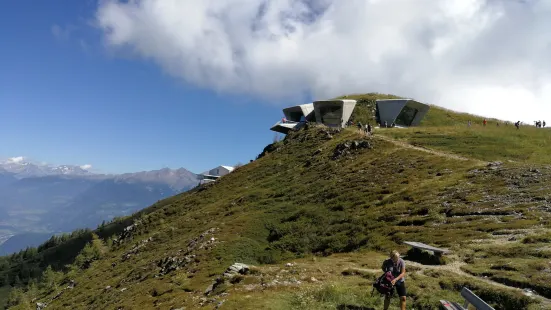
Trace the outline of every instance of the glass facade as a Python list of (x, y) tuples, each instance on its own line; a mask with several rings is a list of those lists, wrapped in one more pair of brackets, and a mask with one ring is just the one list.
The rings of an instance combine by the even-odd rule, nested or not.
[(341, 126), (342, 114), (343, 114), (342, 109), (342, 107), (337, 105), (326, 105), (328, 106), (324, 106), (320, 107), (321, 121), (324, 124), (328, 126)]
[(411, 126), (412, 123), (415, 117), (419, 111), (417, 109), (406, 106), (404, 106), (404, 107), (398, 116), (395, 121), (396, 125), (405, 126)]

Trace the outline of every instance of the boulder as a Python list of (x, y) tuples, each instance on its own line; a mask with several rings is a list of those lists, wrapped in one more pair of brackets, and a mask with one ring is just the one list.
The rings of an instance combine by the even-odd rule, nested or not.
[(231, 278), (232, 277), (239, 274), (244, 274), (248, 273), (249, 269), (250, 269), (248, 265), (240, 263), (236, 263), (232, 265), (224, 272), (223, 276)]
[(36, 302), (36, 310), (42, 310), (42, 309), (46, 308), (47, 304), (46, 303), (42, 303), (38, 302), (37, 304)]
[(214, 291), (220, 284), (224, 283), (224, 279), (219, 277), (212, 283), (212, 284), (208, 286), (204, 293), (206, 295), (208, 295)]

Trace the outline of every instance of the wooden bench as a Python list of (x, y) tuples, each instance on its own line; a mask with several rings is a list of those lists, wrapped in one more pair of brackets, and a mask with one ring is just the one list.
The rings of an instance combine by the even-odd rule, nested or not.
[(404, 241), (404, 244), (406, 244), (414, 248), (433, 252), (435, 256), (441, 256), (442, 254), (446, 254), (450, 252), (449, 250), (445, 249), (437, 248), (423, 243), (417, 242), (408, 241)]
[(461, 291), (461, 296), (466, 300), (463, 306), (457, 303), (443, 300), (440, 300), (441, 306), (442, 309), (451, 310), (467, 310), (470, 303), (476, 310), (496, 310), (489, 305), (467, 288), (464, 287)]

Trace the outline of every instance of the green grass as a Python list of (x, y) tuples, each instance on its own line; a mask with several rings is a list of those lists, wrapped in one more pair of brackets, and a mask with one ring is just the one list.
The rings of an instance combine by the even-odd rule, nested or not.
[[(551, 195), (551, 168), (542, 164), (548, 156), (540, 146), (547, 142), (546, 131), (524, 127), (518, 132), (512, 126), (467, 128), (461, 122), (472, 117), (433, 108), (420, 128), (380, 130), (376, 133), (428, 148), (461, 155), (473, 160), (462, 160), (404, 147), (377, 137), (367, 138), (350, 129), (337, 133), (316, 125), (288, 135), (286, 139), (274, 145), (274, 151), (255, 161), (239, 168), (216, 182), (164, 200), (112, 227), (101, 235), (105, 239), (133, 221), (139, 223), (122, 245), (98, 246), (106, 251), (87, 268), (75, 268), (64, 280), (74, 279), (78, 284), (51, 304), (52, 308), (84, 309), (102, 307), (131, 309), (197, 307), (205, 289), (230, 265), (237, 262), (259, 265), (260, 271), (238, 283), (223, 283), (208, 300), (227, 300), (222, 309), (252, 309), (262, 301), (267, 309), (309, 308), (313, 309), (334, 308), (346, 302), (351, 305), (377, 308), (378, 301), (364, 294), (370, 287), (370, 274), (342, 276), (343, 269), (360, 267), (376, 269), (389, 250), (396, 249), (406, 254), (408, 248), (402, 241), (418, 241), (449, 248), (455, 253), (446, 264), (461, 263), (464, 271), (477, 275), (490, 271), (495, 281), (522, 287), (522, 277), (539, 277), (532, 288), (550, 298), (551, 278), (541, 270), (544, 259), (548, 259), (547, 229), (551, 229), (551, 215), (545, 205)], [(516, 309), (537, 306), (535, 302), (524, 298), (512, 290), (492, 288), (488, 284), (456, 274), (446, 276), (425, 271), (412, 274), (409, 279), (411, 303), (417, 309), (429, 309), (437, 304), (439, 298), (458, 300), (461, 287), (467, 284), (493, 304), (506, 303), (501, 309)], [(292, 277), (311, 275), (322, 280), (292, 288), (259, 286), (277, 276), (271, 270), (296, 259), (309, 262)], [(350, 151), (351, 155), (335, 160), (331, 159), (336, 146), (342, 142), (367, 139), (373, 148)], [(160, 276), (159, 261), (173, 257), (190, 260), (177, 270)], [(373, 99), (390, 95), (367, 94), (354, 117), (369, 119)], [(59, 245), (49, 250), (71, 249), (65, 256), (69, 264), (83, 247)], [(492, 269), (491, 261), (505, 264), (507, 260), (519, 261), (513, 269)], [(476, 160), (502, 160), (504, 165), (495, 169), (482, 165)], [(150, 236), (154, 239), (123, 260), (123, 256)], [(49, 300), (54, 294), (41, 290), (39, 301)], [(356, 262), (342, 262), (341, 255), (351, 255)], [(213, 235), (199, 237), (210, 228), (218, 228)], [(454, 121), (456, 126), (434, 127)], [(248, 292), (247, 285), (260, 285)], [(363, 253), (361, 260), (354, 253)]]
[(477, 125), (470, 128), (466, 126), (431, 127), (420, 127), (404, 129), (382, 129), (375, 132), (392, 138), (404, 141), (414, 145), (457, 154), (463, 156), (486, 161), (510, 161), (524, 163), (545, 164), (551, 162), (551, 155), (546, 146), (551, 144), (551, 130), (523, 126), (519, 131), (512, 125), (499, 127), (489, 126), (485, 127)]

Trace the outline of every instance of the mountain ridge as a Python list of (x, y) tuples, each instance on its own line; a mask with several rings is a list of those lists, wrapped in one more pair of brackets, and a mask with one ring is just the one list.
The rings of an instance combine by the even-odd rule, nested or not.
[[(551, 295), (548, 242), (551, 238), (550, 189), (544, 185), (551, 181), (551, 167), (540, 162), (550, 158), (540, 146), (550, 140), (548, 135), (531, 127), (482, 126), (480, 118), (447, 111), (433, 107), (420, 127), (408, 129), (376, 129), (376, 135), (368, 137), (351, 128), (337, 131), (313, 124), (291, 133), (282, 141), (269, 145), (258, 159), (213, 182), (157, 202), (131, 216), (115, 220), (100, 228), (58, 243), (36, 254), (22, 253), (3, 260), (8, 267), (0, 269), (0, 279), (23, 274), (23, 262), (40, 261), (43, 266), (52, 265), (53, 270), (45, 271), (37, 289), (15, 285), (9, 304), (13, 309), (24, 309), (34, 300), (54, 309), (68, 307), (79, 308), (108, 307), (126, 309), (142, 308), (298, 309), (373, 309), (381, 307), (381, 299), (367, 292), (389, 250), (397, 248), (408, 262), (408, 305), (416, 309), (434, 309), (441, 299), (461, 302), (460, 290), (465, 285), (497, 309), (547, 309)], [(417, 259), (402, 241), (417, 241), (451, 249), (452, 254), (443, 258), (447, 268), (422, 268), (411, 262)], [(354, 120), (373, 121), (370, 111), (373, 99), (384, 95), (367, 94), (354, 112)], [(249, 264), (250, 272), (229, 278), (224, 272), (235, 263)], [(529, 288), (535, 298), (526, 296), (519, 288)], [(533, 154), (517, 152), (519, 145)], [(467, 120), (472, 120), (473, 126), (467, 127)], [(427, 153), (421, 148), (436, 149)], [(458, 156), (441, 156), (448, 153)]]
[(72, 173), (73, 170), (55, 169), (45, 170), (28, 169), (30, 165), (20, 161), (19, 168), (10, 163), (11, 171), (0, 167), (0, 255), (8, 254), (28, 246), (35, 246), (47, 240), (51, 235), (84, 227), (93, 228), (105, 221), (109, 221), (118, 216), (126, 216), (159, 200), (193, 188), (199, 181), (196, 175), (184, 168), (174, 169), (163, 169), (115, 175), (88, 173)]

